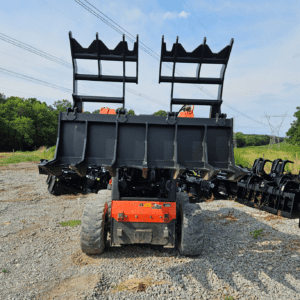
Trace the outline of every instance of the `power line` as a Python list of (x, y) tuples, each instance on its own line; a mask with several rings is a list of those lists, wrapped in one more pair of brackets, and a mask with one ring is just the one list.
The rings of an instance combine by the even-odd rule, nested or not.
[[(0, 40), (2, 40), (22, 49), (28, 51), (32, 53), (40, 56), (46, 59), (61, 65), (70, 69), (74, 69), (73, 68), (72, 64), (56, 57), (43, 51), (17, 40), (4, 34), (0, 33)], [(152, 98), (142, 93), (136, 91), (130, 88), (126, 88), (127, 91), (139, 97), (144, 98), (147, 100), (157, 103), (161, 105), (167, 106), (166, 104), (161, 101)], [(112, 83), (106, 82), (108, 84), (119, 89), (122, 89), (122, 87), (116, 83)], [(93, 73), (89, 71), (82, 68), (78, 68), (78, 70), (84, 73), (93, 74)]]
[(1, 85), (0, 88), (2, 90), (6, 90), (19, 93), (19, 94), (32, 96), (37, 97), (40, 99), (44, 99), (52, 101), (54, 100), (52, 99), (40, 96), (37, 96), (32, 94), (26, 93), (11, 89), (2, 87)]
[(70, 93), (72, 90), (53, 84), (28, 76), (15, 72), (2, 68), (0, 68), (0, 72), (5, 73), (3, 74), (9, 75), (14, 77), (19, 78), (36, 83), (43, 85), (59, 90)]
[[(89, 7), (80, 0), (73, 0), (77, 3), (98, 18), (103, 22), (119, 33), (121, 34), (125, 34), (126, 37), (132, 42), (134, 42), (133, 38), (132, 40), (133, 35), (131, 34), (126, 30), (115, 22), (94, 6), (91, 4), (86, 0), (83, 0), (87, 3), (108, 19), (108, 20), (101, 16), (91, 8)], [(160, 56), (147, 46), (141, 42), (139, 43), (146, 46), (141, 47), (142, 50), (155, 59), (155, 60), (160, 61), (159, 57)], [(268, 126), (265, 124), (254, 119), (236, 109), (230, 105), (224, 103), (222, 104), (228, 107), (234, 111), (244, 116), (252, 121), (256, 123), (261, 124), (264, 126)], [(208, 90), (199, 85), (194, 85), (195, 87), (199, 89), (207, 95), (211, 96), (214, 100), (217, 96), (215, 95)], [(176, 68), (176, 73), (179, 73), (180, 75), (187, 76), (186, 74), (177, 69)], [(162, 63), (165, 64), (167, 68), (172, 69), (172, 65), (170, 63), (166, 63), (168, 64)], [(110, 22), (111, 20), (113, 24)], [(151, 51), (151, 53), (148, 52)]]
[(63, 60), (49, 54), (45, 52), (26, 44), (19, 41), (8, 36), (4, 34), (0, 33), (0, 39), (13, 45), (28, 51), (32, 53), (40, 56), (49, 60), (53, 62), (55, 62), (64, 66), (72, 69), (73, 68), (71, 64)]
[(184, 4), (196, 19), (201, 26), (211, 35), (209, 31), (207, 29), (202, 23), (199, 19), (190, 8), (184, 1), (182, 3)]

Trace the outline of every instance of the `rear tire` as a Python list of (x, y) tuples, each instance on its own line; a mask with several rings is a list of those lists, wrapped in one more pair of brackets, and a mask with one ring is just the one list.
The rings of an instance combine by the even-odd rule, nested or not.
[(180, 255), (199, 255), (202, 253), (204, 242), (204, 224), (199, 205), (184, 202), (179, 205), (177, 212), (177, 244)]
[(187, 203), (189, 203), (189, 197), (187, 193), (183, 192), (177, 192), (176, 195), (176, 206), (178, 210), (180, 205), (180, 204)]
[[(111, 199), (111, 191), (105, 190), (100, 190), (95, 196), (95, 198), (85, 205), (83, 213), (81, 222), (81, 226), (80, 243), (82, 251), (88, 254), (100, 254), (104, 252), (107, 235), (107, 228), (110, 223)], [(107, 203), (108, 209), (105, 214), (105, 207)]]

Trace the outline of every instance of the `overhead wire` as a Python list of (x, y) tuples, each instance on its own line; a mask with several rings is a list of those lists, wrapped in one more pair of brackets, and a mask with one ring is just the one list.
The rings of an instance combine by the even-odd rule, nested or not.
[[(68, 62), (63, 60), (43, 51), (24, 43), (6, 35), (2, 33), (0, 33), (0, 40), (2, 40), (9, 43), (22, 49), (30, 52), (46, 59), (50, 61), (54, 62), (70, 69), (74, 69), (73, 68), (72, 64)], [(139, 97), (144, 98), (147, 100), (157, 103), (161, 105), (167, 106), (166, 104), (161, 101), (152, 98), (144, 94), (134, 90), (130, 88), (126, 88), (126, 91), (135, 95)], [(123, 88), (119, 85), (115, 83), (105, 82), (108, 84), (112, 86), (121, 89)], [(82, 68), (78, 68), (79, 71), (90, 74), (94, 74), (93, 73), (89, 71)]]
[(185, 2), (186, 1), (182, 1), (182, 2), (188, 9), (191, 13), (196, 19), (201, 26), (211, 35), (207, 28), (205, 27), (199, 19), (190, 8)]
[(33, 96), (39, 99), (45, 99), (51, 101), (53, 101), (53, 99), (48, 98), (40, 96), (38, 96), (31, 94), (22, 92), (12, 89), (7, 88), (2, 86), (0, 86), (1, 90), (6, 90), (18, 93), (22, 95), (26, 95)]
[[(120, 34), (125, 34), (126, 38), (133, 43), (135, 42), (135, 37), (125, 29), (119, 25), (93, 5), (89, 1), (83, 0), (100, 13), (104, 16), (104, 17), (101, 16), (92, 9), (85, 4), (80, 0), (73, 0), (102, 21)], [(144, 42), (139, 41), (139, 44), (142, 44), (141, 49), (146, 53), (159, 62), (160, 60), (160, 56), (150, 48), (143, 43)], [(241, 112), (235, 108), (228, 104), (223, 103), (223, 105), (228, 107), (234, 111), (240, 114), (254, 122), (267, 126), (268, 125), (258, 121)], [(216, 98), (216, 96), (208, 90), (203, 87), (198, 85), (193, 85), (207, 95), (213, 98)], [(147, 99), (147, 100), (155, 102), (159, 104), (167, 105), (158, 100), (154, 100), (148, 96), (144, 95), (142, 97)], [(128, 91), (138, 96), (143, 95), (131, 89), (127, 88)], [(168, 69), (172, 70), (172, 63), (163, 63)], [(176, 68), (176, 73), (179, 73), (180, 75), (187, 76), (186, 74)], [(115, 87), (122, 88), (114, 84), (110, 82), (110, 85), (117, 86)], [(105, 16), (109, 21), (105, 20)], [(85, 70), (83, 70), (86, 72), (91, 73)]]
[(70, 93), (73, 90), (65, 88), (64, 87), (49, 83), (49, 82), (44, 81), (25, 75), (15, 72), (5, 69), (0, 67), (0, 72), (1, 72), (8, 75), (29, 81), (43, 85), (59, 90)]
[[(83, 0), (87, 3), (108, 19), (108, 20), (101, 16), (97, 13), (91, 8), (89, 7), (80, 0), (73, 0), (102, 21), (110, 27), (116, 31), (121, 34), (125, 34), (129, 41), (134, 42), (132, 38), (134, 36), (131, 34), (126, 30), (110, 18), (108, 17), (97, 8), (89, 2), (87, 0)], [(241, 112), (235, 108), (228, 104), (224, 103), (223, 104), (223, 105), (228, 107), (232, 110), (242, 115), (247, 118), (256, 123), (261, 124), (264, 126), (268, 126), (268, 125), (258, 121), (249, 116), (244, 113)], [(156, 60), (159, 61), (159, 55), (152, 50), (147, 46), (146, 47), (142, 46), (141, 49), (152, 57)], [(215, 95), (208, 90), (203, 87), (199, 85), (194, 85), (195, 87), (199, 89), (207, 95), (215, 99), (217, 95)], [(179, 75), (187, 76), (186, 74), (181, 71), (177, 68), (175, 72), (181, 74)], [(170, 63), (163, 63), (167, 68), (172, 69), (172, 64)], [(150, 54), (148, 49), (150, 49), (151, 53)], [(144, 45), (141, 41), (140, 44)], [(109, 21), (109, 20), (113, 22), (113, 24)], [(118, 26), (119, 28), (115, 27)]]

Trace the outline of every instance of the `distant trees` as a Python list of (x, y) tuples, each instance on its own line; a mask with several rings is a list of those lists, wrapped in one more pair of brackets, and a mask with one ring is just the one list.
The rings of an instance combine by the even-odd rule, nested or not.
[(70, 101), (65, 99), (61, 100), (55, 101), (53, 105), (58, 112), (66, 112), (66, 110), (68, 107), (72, 107), (72, 105)]
[(167, 112), (163, 110), (160, 110), (154, 113), (153, 114), (153, 115), (158, 116), (167, 116)]
[[(253, 134), (249, 135), (241, 133), (242, 132), (237, 132), (236, 134), (236, 138), (237, 148), (247, 147), (251, 146), (255, 146), (268, 145), (270, 141), (270, 136), (266, 135), (257, 135)], [(284, 141), (284, 138), (279, 138), (279, 141), (282, 142)]]
[[(58, 119), (59, 112), (66, 112), (67, 108), (72, 106), (72, 104), (69, 100), (65, 99), (55, 101), (54, 104), (49, 106), (44, 102), (39, 101), (35, 98), (29, 98), (11, 97), (7, 98), (3, 93), (0, 93), (0, 151), (25, 150), (33, 150), (42, 146), (51, 146), (55, 145), (57, 137)], [(135, 115), (134, 110), (130, 109), (127, 115)], [(99, 114), (99, 109), (92, 112)], [(83, 112), (90, 114), (89, 110)]]
[(46, 146), (51, 146), (55, 144), (57, 135), (57, 129), (58, 121), (57, 123), (58, 112), (51, 107), (48, 107), (45, 102), (42, 103), (35, 98), (24, 99), (17, 97), (10, 97), (0, 102), (0, 151), (12, 151), (12, 149), (19, 150), (31, 150), (35, 147)]
[(6, 97), (4, 93), (0, 93), (0, 101), (3, 100), (7, 99), (6, 98)]
[(297, 111), (294, 113), (294, 117), (298, 118), (297, 119), (295, 122), (294, 120), (291, 127), (286, 133), (286, 135), (289, 137), (286, 140), (287, 143), (295, 145), (300, 145), (300, 107), (296, 107)]

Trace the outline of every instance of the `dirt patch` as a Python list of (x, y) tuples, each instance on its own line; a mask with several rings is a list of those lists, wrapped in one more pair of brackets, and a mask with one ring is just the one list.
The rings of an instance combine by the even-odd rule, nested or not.
[(262, 218), (267, 221), (276, 220), (284, 220), (282, 219), (284, 218), (279, 215), (269, 215)]
[(53, 286), (49, 291), (42, 294), (36, 298), (40, 300), (67, 299), (80, 299), (84, 298), (79, 295), (93, 289), (96, 285), (99, 280), (100, 280), (99, 275), (95, 274), (90, 275), (80, 276), (69, 278), (64, 280), (60, 283)]
[(14, 164), (10, 164), (2, 165), (0, 167), (1, 170), (9, 170), (15, 172), (22, 170), (26, 170), (26, 172), (32, 171), (36, 171), (37, 175), (38, 173), (38, 168), (37, 166), (40, 161), (31, 161), (29, 162), (23, 162)]
[(101, 260), (100, 256), (96, 255), (90, 256), (82, 252), (80, 248), (71, 255), (71, 261), (75, 264), (82, 267), (83, 266), (90, 264), (96, 264), (100, 262)]
[(225, 219), (229, 221), (235, 221), (239, 220), (235, 217), (234, 216), (234, 211), (230, 210), (231, 211), (228, 211), (227, 215), (219, 214), (218, 213), (218, 217), (219, 221), (221, 219)]
[(137, 279), (128, 279), (113, 287), (111, 293), (122, 292), (120, 291), (137, 292), (141, 292), (141, 291), (145, 292), (148, 286), (167, 284), (171, 284), (170, 282), (162, 280), (163, 281), (156, 281), (152, 278), (148, 277), (149, 278)]
[(10, 225), (12, 223), (10, 222), (5, 222), (1, 224), (0, 225)]
[(284, 244), (285, 249), (289, 250), (290, 251), (296, 252), (300, 252), (300, 241), (299, 239), (295, 239), (289, 242), (285, 245)]
[(20, 237), (23, 236), (32, 235), (33, 237), (36, 233), (35, 231), (40, 228), (43, 227), (39, 224), (32, 224), (32, 225), (25, 227), (27, 228), (21, 229), (18, 233), (17, 231), (16, 236)]
[(244, 207), (244, 205), (240, 204), (234, 204), (235, 207)]

